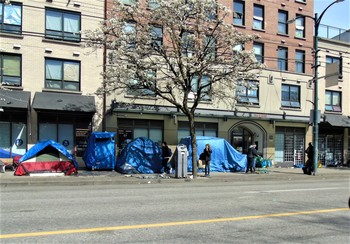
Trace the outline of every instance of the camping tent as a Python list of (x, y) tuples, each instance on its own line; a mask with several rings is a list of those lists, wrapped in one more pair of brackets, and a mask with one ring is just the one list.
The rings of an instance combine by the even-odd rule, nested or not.
[[(197, 144), (197, 159), (199, 159), (199, 155), (204, 151), (206, 143), (211, 145), (212, 151), (211, 159), (210, 168), (212, 172), (230, 172), (245, 171), (247, 163), (247, 158), (245, 154), (242, 154), (232, 147), (226, 140), (222, 138), (201, 136), (196, 136)], [(188, 171), (192, 171), (192, 154), (191, 137), (185, 137), (180, 140), (180, 144), (186, 145), (188, 152)]]
[(85, 164), (88, 169), (104, 169), (115, 170), (115, 140), (114, 142), (115, 133), (107, 132), (92, 132), (89, 136), (88, 141), (87, 148), (83, 157)]
[(48, 140), (46, 141), (38, 142), (19, 159), (19, 164), (14, 174), (19, 176), (22, 175), (27, 175), (31, 173), (65, 173), (65, 175), (69, 175), (73, 173), (77, 173), (78, 164), (70, 153), (66, 150), (64, 146), (52, 140)]
[(158, 144), (149, 139), (142, 137), (140, 137), (128, 143), (121, 153), (117, 160), (116, 164), (116, 168), (118, 172), (123, 173), (144, 173), (149, 174), (161, 172), (162, 166), (161, 149)]

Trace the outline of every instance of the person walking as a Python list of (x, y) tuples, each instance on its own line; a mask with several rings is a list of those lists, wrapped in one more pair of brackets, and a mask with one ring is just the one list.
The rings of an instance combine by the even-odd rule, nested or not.
[(171, 167), (169, 167), (169, 160), (172, 154), (171, 149), (168, 147), (167, 142), (163, 141), (162, 144), (162, 162), (163, 172), (166, 173), (171, 173)]
[(306, 152), (308, 158), (305, 164), (305, 168), (304, 166), (302, 169), (304, 173), (305, 174), (309, 174), (310, 176), (313, 171), (313, 162), (314, 152), (314, 148), (311, 142), (310, 144), (309, 142), (308, 147), (305, 151), (305, 154)]
[(203, 152), (203, 156), (205, 163), (205, 176), (210, 176), (210, 165), (212, 150), (210, 146), (210, 144), (206, 144), (205, 147), (204, 151)]
[(256, 149), (256, 145), (254, 144), (250, 146), (248, 150), (247, 157), (247, 167), (245, 173), (248, 173), (250, 169), (251, 173), (255, 172), (255, 169), (253, 165), (254, 163), (254, 158), (259, 155), (258, 154)]

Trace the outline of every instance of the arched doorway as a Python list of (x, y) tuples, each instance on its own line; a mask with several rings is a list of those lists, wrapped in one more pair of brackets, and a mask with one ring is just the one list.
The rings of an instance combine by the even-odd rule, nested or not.
[(265, 129), (259, 124), (253, 121), (240, 121), (240, 122), (232, 126), (229, 132), (230, 143), (235, 149), (244, 154), (246, 154), (250, 145), (255, 144), (257, 145), (257, 149), (259, 153), (261, 153), (265, 155), (266, 151), (266, 138), (267, 133)]

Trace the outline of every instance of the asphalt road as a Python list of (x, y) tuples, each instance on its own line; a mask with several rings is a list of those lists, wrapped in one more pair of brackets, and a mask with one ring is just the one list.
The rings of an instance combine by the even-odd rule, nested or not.
[(333, 243), (350, 243), (350, 219), (348, 201), (350, 195), (349, 186), (349, 179), (314, 179), (316, 180), (240, 182), (186, 182), (174, 184), (105, 185), (61, 186), (37, 186), (7, 187), (1, 189), (1, 243), (154, 243)]

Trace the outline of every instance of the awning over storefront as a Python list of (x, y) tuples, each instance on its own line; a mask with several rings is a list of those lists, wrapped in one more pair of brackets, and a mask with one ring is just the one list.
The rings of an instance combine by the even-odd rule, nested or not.
[(32, 107), (36, 110), (48, 110), (65, 111), (74, 112), (93, 113), (96, 111), (95, 104), (95, 100), (94, 96), (90, 96), (70, 94), (59, 93), (47, 92), (36, 92), (34, 98)]
[(346, 116), (340, 115), (326, 114), (326, 121), (333, 126), (344, 127), (349, 127), (350, 129), (350, 118)]
[(14, 108), (27, 109), (29, 104), (30, 96), (30, 92), (13, 90), (6, 90), (0, 89), (0, 108)]

